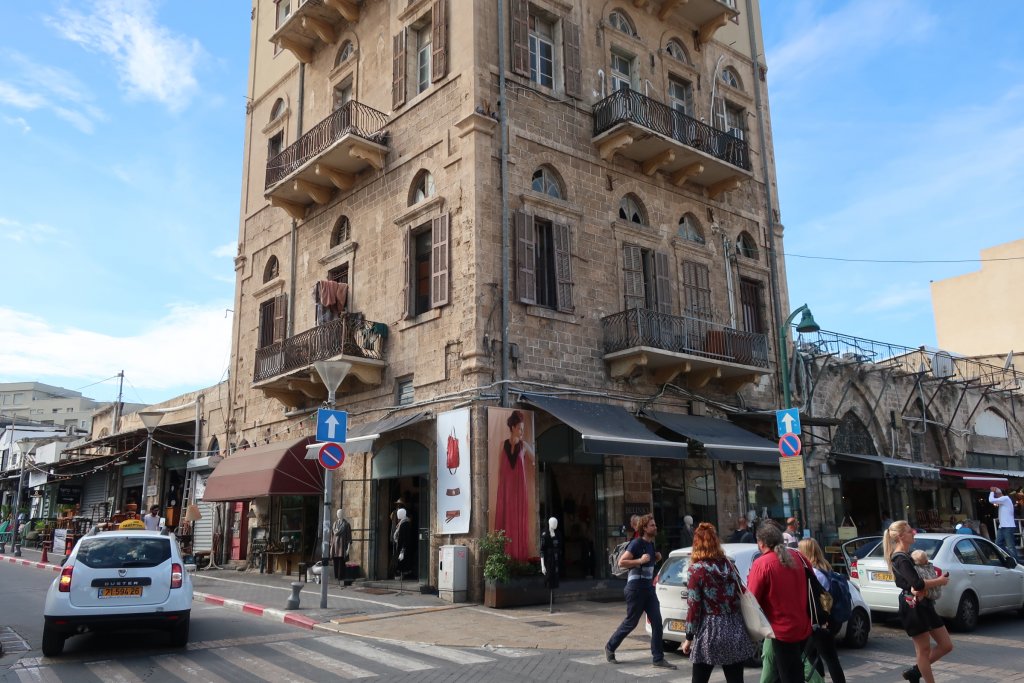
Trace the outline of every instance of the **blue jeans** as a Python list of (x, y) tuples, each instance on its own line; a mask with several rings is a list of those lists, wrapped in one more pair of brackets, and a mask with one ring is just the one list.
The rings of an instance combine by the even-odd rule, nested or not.
[(1016, 548), (1015, 533), (1016, 529), (1012, 527), (999, 527), (997, 531), (997, 544), (1019, 563), (1020, 561)]
[(664, 659), (663, 640), (663, 623), (660, 611), (660, 604), (656, 596), (655, 590), (651, 582), (647, 580), (641, 580), (628, 581), (624, 592), (627, 609), (627, 615), (609, 640), (606, 646), (610, 651), (614, 652), (625, 638), (638, 626), (641, 616), (645, 613), (651, 624), (652, 633), (651, 638), (651, 652), (654, 663)]

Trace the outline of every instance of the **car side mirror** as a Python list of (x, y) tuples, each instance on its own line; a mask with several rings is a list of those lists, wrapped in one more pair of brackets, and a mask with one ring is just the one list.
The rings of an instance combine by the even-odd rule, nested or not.
[(1010, 569), (1014, 569), (1017, 565), (1017, 561), (1012, 557), (1008, 556), (1004, 556), (1003, 560), (1003, 564), (1005, 568)]

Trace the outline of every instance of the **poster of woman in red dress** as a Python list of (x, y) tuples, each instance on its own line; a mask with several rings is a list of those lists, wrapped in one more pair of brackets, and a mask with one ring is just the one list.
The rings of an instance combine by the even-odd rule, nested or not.
[(508, 537), (507, 551), (513, 559), (524, 562), (537, 555), (536, 498), (536, 460), (533, 442), (533, 412), (519, 409), (488, 408), (489, 494), (490, 528), (494, 530), (503, 529)]

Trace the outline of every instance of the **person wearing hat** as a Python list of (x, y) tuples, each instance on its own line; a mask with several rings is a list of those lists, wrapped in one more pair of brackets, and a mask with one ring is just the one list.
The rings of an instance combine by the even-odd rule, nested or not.
[(784, 544), (788, 547), (797, 548), (800, 539), (799, 524), (799, 520), (794, 517), (789, 517), (783, 535)]
[(160, 509), (159, 505), (152, 505), (149, 514), (144, 516), (143, 520), (146, 530), (159, 531), (161, 526), (161, 518), (159, 513)]

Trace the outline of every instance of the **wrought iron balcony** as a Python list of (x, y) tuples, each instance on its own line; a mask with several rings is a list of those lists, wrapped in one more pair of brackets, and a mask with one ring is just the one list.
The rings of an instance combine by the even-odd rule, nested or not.
[(335, 189), (346, 191), (354, 185), (356, 176), (367, 168), (382, 169), (387, 151), (387, 115), (351, 99), (317, 124), (279, 154), (268, 160), (266, 172), (265, 193), (273, 205), (285, 208), (294, 218), (303, 218), (307, 205), (314, 202), (322, 204), (328, 202)]
[(718, 29), (724, 27), (729, 20), (738, 16), (736, 0), (662, 0), (661, 6), (658, 10), (657, 16), (662, 21), (672, 18), (684, 20), (697, 26), (697, 39), (700, 44), (707, 43)]
[(386, 365), (384, 349), (388, 331), (388, 325), (367, 320), (360, 314), (347, 314), (335, 320), (322, 324), (279, 342), (257, 349), (255, 359), (254, 382), (265, 394), (277, 398), (287, 405), (298, 408), (308, 397), (327, 396), (319, 381), (311, 365), (318, 360), (344, 360), (353, 364), (349, 375), (369, 386), (380, 385)]
[(618, 90), (594, 105), (594, 141), (598, 146), (601, 157), (607, 161), (617, 153), (639, 163), (642, 171), (649, 176), (660, 170), (675, 184), (680, 185), (689, 180), (705, 186), (712, 197), (738, 187), (741, 180), (751, 177), (749, 147), (746, 141), (713, 127), (633, 90)]
[(292, 12), (271, 36), (270, 40), (280, 48), (289, 50), (303, 63), (310, 63), (319, 47), (333, 44), (342, 31), (358, 21), (360, 15), (359, 0), (291, 0), (294, 7)]
[(684, 373), (692, 388), (703, 386), (712, 379), (723, 379), (730, 388), (736, 388), (770, 372), (769, 348), (767, 335), (739, 330), (705, 320), (661, 313), (645, 309), (634, 308), (602, 318), (605, 361), (609, 363), (611, 375), (615, 377), (629, 376), (643, 369), (651, 370), (657, 383), (667, 382)]

